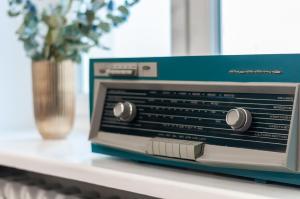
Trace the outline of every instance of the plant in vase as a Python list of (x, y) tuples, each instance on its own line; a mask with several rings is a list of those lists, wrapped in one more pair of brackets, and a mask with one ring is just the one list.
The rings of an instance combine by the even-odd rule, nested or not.
[(81, 57), (83, 53), (87, 53), (91, 48), (96, 47), (105, 48), (101, 43), (101, 37), (109, 32), (114, 28), (125, 22), (129, 15), (129, 10), (138, 0), (109, 1), (99, 0), (62, 0), (53, 2), (47, 1), (35, 0), (36, 2), (29, 0), (9, 0), (9, 6), (8, 15), (14, 17), (23, 16), (23, 21), (16, 33), (19, 40), (23, 43), (27, 56), (31, 58), (32, 62), (32, 74), (33, 88), (34, 110), (35, 119), (38, 130), (45, 139), (51, 139), (64, 138), (70, 131), (73, 125), (75, 110), (75, 67), (76, 63), (81, 63)]

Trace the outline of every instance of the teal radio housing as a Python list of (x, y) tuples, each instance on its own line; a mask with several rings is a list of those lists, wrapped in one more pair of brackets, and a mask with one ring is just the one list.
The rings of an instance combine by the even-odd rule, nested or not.
[(272, 55), (233, 55), (131, 58), (90, 59), (90, 103), (91, 123), (90, 138), (93, 152), (106, 154), (143, 162), (231, 175), (245, 177), (263, 181), (270, 181), (296, 185), (300, 185), (300, 160), (299, 96), (300, 74), (300, 54), (276, 54)]

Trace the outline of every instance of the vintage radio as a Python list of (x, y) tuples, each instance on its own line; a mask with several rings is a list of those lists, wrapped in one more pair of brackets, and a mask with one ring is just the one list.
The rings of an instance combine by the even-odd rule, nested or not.
[(228, 56), (200, 56), (178, 57), (144, 58), (92, 59), (90, 63), (90, 108), (92, 118), (90, 136), (93, 152), (107, 154), (146, 162), (247, 177), (259, 180), (279, 182), (300, 185), (299, 122), (300, 55), (293, 54), (287, 55), (250, 55)]

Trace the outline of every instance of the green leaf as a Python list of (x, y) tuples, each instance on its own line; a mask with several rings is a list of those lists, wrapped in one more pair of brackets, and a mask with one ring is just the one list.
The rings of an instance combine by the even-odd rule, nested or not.
[(37, 35), (38, 29), (38, 20), (36, 16), (30, 13), (27, 13), (25, 16), (24, 20), (20, 27), (18, 29), (16, 33), (18, 35), (19, 39), (23, 41), (34, 37)]
[(9, 0), (9, 9), (7, 13), (10, 17), (15, 17), (20, 15), (22, 11), (23, 7), (23, 2), (20, 0)]
[(99, 27), (102, 31), (107, 33), (108, 32), (111, 30), (111, 27), (109, 23), (105, 22), (101, 22), (99, 25)]
[(90, 31), (88, 35), (87, 36), (89, 39), (93, 41), (94, 45), (97, 45), (100, 38), (102, 34), (98, 32), (94, 31)]
[(89, 25), (87, 25), (79, 23), (78, 26), (78, 28), (79, 32), (80, 30), (81, 36), (83, 36), (89, 33), (90, 29), (91, 31), (91, 26)]
[(93, 24), (92, 23), (95, 18), (95, 12), (92, 10), (87, 10), (86, 13), (86, 17), (89, 24)]
[(79, 25), (77, 24), (72, 24), (68, 25), (65, 29), (64, 27), (63, 34), (65, 39), (74, 40), (79, 40), (82, 36), (81, 32), (79, 28)]
[(71, 55), (70, 58), (72, 60), (77, 63), (81, 63), (82, 59), (81, 61), (81, 54), (78, 52), (73, 52), (75, 53)]
[(133, 6), (139, 2), (139, 0), (135, 0), (129, 1), (130, 0), (125, 0), (125, 5), (128, 6)]
[(92, 4), (92, 9), (95, 11), (97, 11), (102, 8), (106, 6), (106, 3), (105, 2), (93, 1)]
[(16, 34), (21, 35), (25, 32), (25, 28), (26, 28), (24, 23), (22, 23), (20, 27), (17, 29)]
[(20, 11), (7, 10), (9, 11), (7, 12), (8, 16), (13, 17), (19, 16), (21, 13)]
[(83, 51), (81, 50), (85, 51), (92, 47), (92, 45), (86, 43), (78, 42), (74, 43), (76, 42), (72, 43), (68, 43), (67, 47), (66, 45), (66, 50), (70, 52), (71, 51)]
[(38, 44), (36, 41), (29, 39), (24, 41), (24, 46), (27, 56), (32, 57), (36, 55), (37, 54), (37, 50)]
[(119, 16), (113, 15), (109, 13), (108, 15), (107, 13), (107, 18), (111, 20), (114, 26), (117, 26), (122, 23), (126, 21), (126, 18)]
[(126, 8), (128, 7), (126, 7), (122, 5), (118, 7), (118, 10), (124, 15), (129, 15), (129, 10)]

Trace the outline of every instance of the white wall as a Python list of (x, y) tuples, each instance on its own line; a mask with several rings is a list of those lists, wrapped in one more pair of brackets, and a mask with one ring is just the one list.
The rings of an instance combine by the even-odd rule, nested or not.
[(7, 1), (0, 1), (0, 22), (1, 26), (0, 37), (0, 109), (0, 133), (6, 130), (30, 128), (34, 126), (32, 107), (31, 73), (31, 63), (29, 59), (25, 57), (25, 53), (21, 44), (17, 39), (15, 33), (21, 20), (12, 19), (7, 16), (7, 7), (8, 9)]

